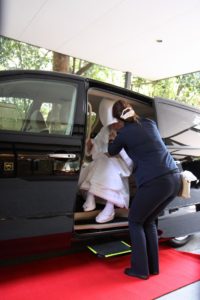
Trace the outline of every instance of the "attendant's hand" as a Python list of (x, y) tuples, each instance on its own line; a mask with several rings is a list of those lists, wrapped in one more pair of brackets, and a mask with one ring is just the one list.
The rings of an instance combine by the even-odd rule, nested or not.
[(107, 152), (103, 154), (105, 155), (109, 158), (114, 157), (120, 159), (122, 159), (120, 155), (118, 154), (114, 156), (112, 156)]
[(111, 157), (108, 152), (106, 152), (103, 154), (107, 156), (107, 157)]

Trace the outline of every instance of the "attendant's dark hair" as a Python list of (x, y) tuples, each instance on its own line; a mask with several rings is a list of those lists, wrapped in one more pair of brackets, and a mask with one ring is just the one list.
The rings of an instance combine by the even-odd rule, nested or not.
[(140, 117), (134, 112), (134, 115), (129, 117), (125, 119), (121, 117), (122, 115), (122, 113), (125, 109), (132, 108), (130, 109), (134, 111), (132, 105), (126, 101), (122, 100), (120, 100), (114, 103), (112, 113), (113, 111), (113, 117), (119, 120), (121, 120), (125, 122), (139, 122)]

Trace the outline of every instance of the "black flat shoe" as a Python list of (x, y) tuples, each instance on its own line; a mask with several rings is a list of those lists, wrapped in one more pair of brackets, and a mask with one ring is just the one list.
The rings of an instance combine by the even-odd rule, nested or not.
[(146, 280), (150, 277), (147, 275), (143, 275), (135, 274), (131, 268), (126, 268), (124, 271), (125, 274), (129, 276), (134, 277), (145, 280)]
[(150, 272), (151, 275), (158, 275), (160, 273), (158, 272)]

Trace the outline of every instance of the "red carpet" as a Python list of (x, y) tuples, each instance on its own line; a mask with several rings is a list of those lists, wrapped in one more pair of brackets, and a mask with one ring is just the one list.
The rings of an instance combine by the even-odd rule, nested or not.
[(106, 260), (98, 258), (91, 253), (86, 252), (43, 260), (39, 260), (21, 265), (5, 266), (0, 268), (0, 300), (67, 300), (104, 300), (113, 299), (117, 300), (128, 299), (133, 300), (150, 300), (189, 284), (200, 279), (200, 256), (198, 255), (181, 253), (173, 249), (169, 249), (164, 247), (160, 247), (160, 275), (156, 276), (151, 276), (149, 280), (140, 280), (135, 278), (131, 278), (123, 274), (123, 269), (129, 265), (130, 259), (130, 255), (112, 258)]

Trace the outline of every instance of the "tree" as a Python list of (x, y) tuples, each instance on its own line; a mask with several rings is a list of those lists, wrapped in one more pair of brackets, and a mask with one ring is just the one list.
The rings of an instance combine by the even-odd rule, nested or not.
[[(113, 84), (123, 87), (124, 85), (124, 73), (76, 58), (55, 52), (49, 51), (45, 49), (36, 47), (17, 41), (16, 41), (0, 36), (0, 49), (1, 53), (0, 60), (0, 70), (9, 69), (29, 69), (52, 70), (67, 73), (71, 73)], [(142, 78), (132, 78), (132, 85), (131, 89), (137, 92), (145, 94), (153, 97), (157, 96), (172, 99), (195, 106), (200, 107), (200, 87), (199, 83), (200, 79), (200, 72), (187, 74), (163, 80), (153, 81), (149, 81)]]
[(60, 72), (69, 73), (70, 67), (69, 60), (70, 62), (70, 57), (66, 55), (55, 52), (53, 52), (53, 70), (56, 71)]
[(172, 78), (155, 81), (148, 81), (141, 78), (134, 78), (132, 82), (132, 88), (138, 92), (148, 95), (152, 97), (159, 97), (171, 99), (187, 104), (195, 106), (200, 108), (200, 88), (199, 84), (200, 76), (200, 72), (195, 72), (197, 73), (192, 73), (174, 77)]
[(9, 69), (49, 69), (52, 64), (52, 52), (42, 48), (38, 48), (21, 42), (16, 41), (0, 36), (0, 48), (1, 52), (0, 61), (0, 70)]

